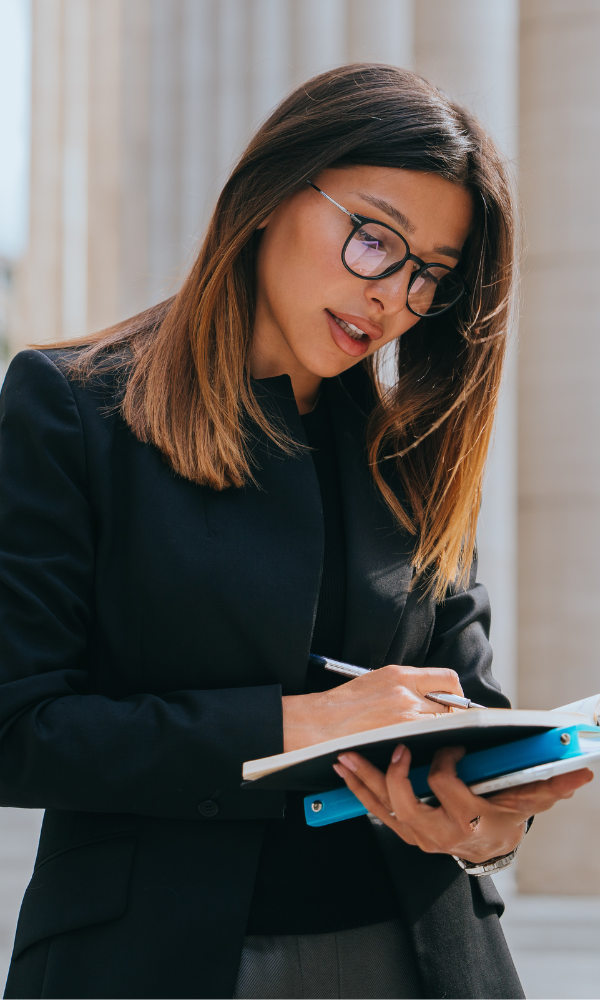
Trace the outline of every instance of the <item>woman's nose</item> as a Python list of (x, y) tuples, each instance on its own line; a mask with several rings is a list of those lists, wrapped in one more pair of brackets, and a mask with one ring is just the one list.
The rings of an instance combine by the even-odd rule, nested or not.
[(389, 308), (399, 312), (406, 307), (409, 283), (416, 266), (412, 261), (407, 261), (399, 270), (388, 276), (368, 283), (370, 287), (366, 291), (370, 298), (375, 298), (380, 301), (385, 308)]

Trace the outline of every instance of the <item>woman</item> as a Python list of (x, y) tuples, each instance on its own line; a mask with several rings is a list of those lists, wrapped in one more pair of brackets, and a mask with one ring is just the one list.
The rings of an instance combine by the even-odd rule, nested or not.
[[(469, 865), (513, 854), (529, 818), (590, 779), (586, 770), (483, 800), (472, 795), (455, 775), (456, 749), (439, 753), (431, 782), (442, 804), (435, 810), (417, 803), (407, 787), (408, 753), (398, 748), (385, 776), (351, 753), (335, 769), (375, 815), (314, 831), (301, 820), (301, 796), (241, 788), (242, 762), (433, 711), (425, 693), (442, 687), (495, 707), (507, 704), (490, 672), (487, 594), (474, 580), (473, 550), (482, 475), (499, 385), (513, 282), (513, 222), (509, 187), (498, 153), (475, 119), (417, 76), (388, 66), (350, 66), (318, 76), (286, 99), (257, 133), (224, 188), (198, 258), (178, 296), (107, 332), (16, 357), (3, 387), (0, 534), (3, 635), (0, 794), (3, 805), (46, 808), (36, 870), (22, 905), (6, 997), (522, 997), (498, 922), (502, 906), (491, 881), (468, 876)], [(310, 650), (378, 669), (347, 683), (306, 670)], [(395, 385), (386, 390), (379, 374), (378, 351), (396, 343)]]

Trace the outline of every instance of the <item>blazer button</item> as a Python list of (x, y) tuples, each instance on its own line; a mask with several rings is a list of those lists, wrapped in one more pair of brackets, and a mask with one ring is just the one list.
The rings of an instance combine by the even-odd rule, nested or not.
[(219, 810), (218, 804), (212, 800), (205, 800), (199, 804), (198, 809), (201, 815), (206, 818), (210, 818), (215, 817)]

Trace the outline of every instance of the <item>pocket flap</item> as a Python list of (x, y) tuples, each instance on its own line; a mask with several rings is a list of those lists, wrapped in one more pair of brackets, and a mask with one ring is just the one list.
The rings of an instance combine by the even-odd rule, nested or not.
[(130, 877), (136, 838), (128, 836), (79, 844), (52, 856), (37, 867), (27, 888), (20, 911), (13, 954), (14, 959), (36, 941), (92, 924), (116, 919), (126, 911)]

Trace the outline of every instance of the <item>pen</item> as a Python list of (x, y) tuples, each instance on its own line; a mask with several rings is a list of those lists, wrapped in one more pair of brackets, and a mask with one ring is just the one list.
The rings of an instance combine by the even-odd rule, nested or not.
[(428, 700), (449, 707), (454, 707), (464, 709), (485, 709), (486, 707), (464, 697), (442, 692), (429, 692), (423, 696)]
[(372, 671), (368, 669), (314, 654), (309, 654), (309, 660), (319, 665), (325, 669), (342, 675), (351, 678), (356, 678)]
[[(372, 671), (368, 669), (314, 654), (310, 654), (308, 659), (324, 668), (350, 678), (356, 678)], [(470, 709), (485, 709), (486, 707), (474, 702), (467, 698), (443, 692), (430, 692), (423, 696), (428, 700), (451, 708)]]

